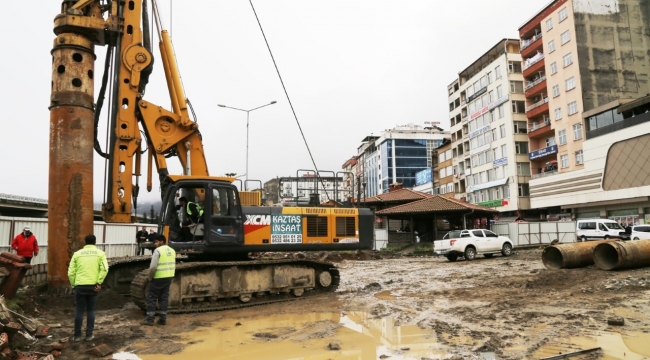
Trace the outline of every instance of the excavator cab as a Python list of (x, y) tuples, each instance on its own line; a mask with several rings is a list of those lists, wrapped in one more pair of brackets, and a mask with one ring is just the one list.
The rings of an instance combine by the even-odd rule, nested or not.
[(182, 252), (201, 253), (219, 252), (219, 248), (244, 246), (243, 214), (238, 191), (230, 182), (216, 179), (199, 179), (186, 177), (185, 179), (174, 181), (167, 185), (160, 217), (162, 229), (169, 239), (170, 246)]

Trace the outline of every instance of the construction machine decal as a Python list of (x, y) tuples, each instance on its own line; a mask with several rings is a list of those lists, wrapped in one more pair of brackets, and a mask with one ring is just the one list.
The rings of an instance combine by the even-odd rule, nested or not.
[(271, 226), (271, 215), (246, 215), (246, 220), (244, 223), (244, 234), (248, 234), (263, 228)]
[(289, 244), (302, 243), (302, 217), (299, 215), (273, 215), (272, 218), (271, 244)]

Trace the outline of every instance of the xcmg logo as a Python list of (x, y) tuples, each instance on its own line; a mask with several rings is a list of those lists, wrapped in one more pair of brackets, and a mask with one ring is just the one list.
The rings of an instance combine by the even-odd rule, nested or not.
[(246, 215), (246, 220), (244, 224), (245, 225), (270, 225), (271, 223), (271, 216), (269, 215)]

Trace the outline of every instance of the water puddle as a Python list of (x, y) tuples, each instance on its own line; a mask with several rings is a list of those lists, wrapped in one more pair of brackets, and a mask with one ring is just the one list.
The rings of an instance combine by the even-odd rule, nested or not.
[[(218, 359), (313, 360), (338, 359), (370, 360), (379, 359), (401, 360), (406, 359), (448, 359), (458, 352), (453, 349), (472, 349), (481, 345), (484, 340), (474, 339), (472, 335), (443, 330), (437, 335), (433, 328), (422, 329), (415, 325), (400, 326), (398, 321), (389, 317), (380, 318), (364, 312), (282, 313), (263, 315), (253, 311), (244, 316), (240, 313), (206, 323), (211, 324), (173, 337), (163, 338), (151, 349), (151, 344), (136, 343), (132, 349), (143, 360), (171, 358), (178, 359)], [(598, 347), (602, 348), (602, 359), (640, 360), (650, 358), (650, 333), (636, 332), (615, 333), (585, 329), (582, 337), (571, 337), (558, 334), (544, 345), (533, 352), (529, 359), (538, 359)], [(520, 354), (522, 359), (529, 355), (529, 346), (524, 339), (514, 339), (504, 350), (508, 355)], [(552, 331), (552, 327), (544, 323), (529, 327), (535, 333)], [(155, 354), (143, 354), (151, 351), (163, 353), (173, 352), (173, 355)], [(329, 349), (333, 345), (341, 346), (339, 350)], [(388, 292), (382, 296), (393, 296)], [(171, 346), (163, 350), (163, 345)]]
[[(415, 325), (395, 326), (394, 319), (373, 317), (365, 312), (341, 313), (281, 314), (262, 317), (231, 319), (222, 319), (212, 324), (181, 335), (184, 351), (170, 355), (153, 354), (139, 355), (143, 360), (168, 358), (185, 359), (263, 359), (267, 360), (282, 359), (348, 359), (363, 360), (378, 359), (383, 356), (389, 356), (391, 360), (431, 358), (436, 359), (448, 358), (445, 346), (438, 344), (433, 330), (424, 330)], [(470, 338), (455, 338), (454, 342), (460, 344), (472, 343)], [(340, 345), (340, 350), (328, 350), (329, 345), (335, 342)]]
[(588, 349), (600, 347), (604, 355), (601, 360), (612, 360), (616, 359), (627, 360), (635, 360), (648, 359), (650, 356), (650, 333), (632, 332), (623, 334), (611, 333), (603, 333), (592, 336), (559, 338), (551, 341), (537, 350), (533, 357), (536, 359)]

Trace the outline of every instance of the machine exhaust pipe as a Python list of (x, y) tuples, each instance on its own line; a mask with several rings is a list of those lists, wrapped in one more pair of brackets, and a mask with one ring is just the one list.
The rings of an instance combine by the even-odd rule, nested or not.
[(623, 242), (621, 241), (598, 244), (594, 249), (593, 255), (594, 261), (599, 268), (603, 270), (614, 270), (637, 267), (650, 266), (650, 240), (636, 240)]
[(593, 252), (595, 247), (600, 244), (612, 242), (616, 240), (602, 240), (598, 241), (573, 243), (554, 245), (545, 248), (542, 254), (542, 259), (543, 263), (547, 269), (565, 269), (583, 267), (594, 264), (594, 259)]

